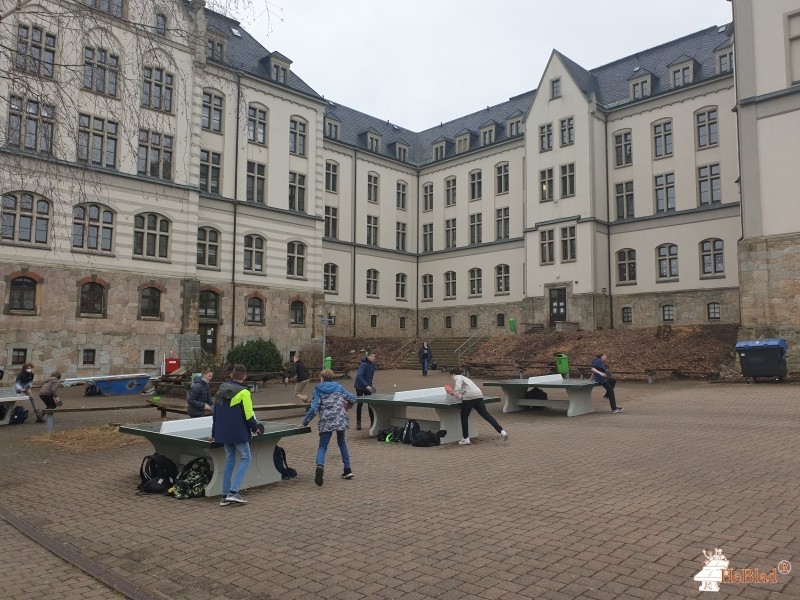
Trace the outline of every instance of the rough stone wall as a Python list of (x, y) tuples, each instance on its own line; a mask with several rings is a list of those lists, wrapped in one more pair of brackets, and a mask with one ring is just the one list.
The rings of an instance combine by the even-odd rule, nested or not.
[[(674, 305), (674, 320), (668, 323), (674, 325), (693, 325), (715, 323), (739, 323), (739, 295), (738, 288), (722, 288), (711, 290), (696, 290), (673, 292), (634, 294), (616, 294), (613, 300), (614, 328), (641, 328), (654, 327), (665, 323), (662, 317), (662, 305)], [(720, 320), (708, 320), (707, 305), (712, 302), (720, 303)], [(634, 320), (630, 323), (622, 323), (622, 307), (632, 307)]]

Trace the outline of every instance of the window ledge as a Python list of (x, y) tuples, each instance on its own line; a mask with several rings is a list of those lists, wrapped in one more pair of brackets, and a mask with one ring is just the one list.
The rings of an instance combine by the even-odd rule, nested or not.
[(83, 313), (79, 313), (78, 317), (84, 319), (82, 318), (91, 319), (102, 319), (107, 318), (107, 316), (103, 314)]
[(656, 282), (657, 284), (664, 283), (671, 283), (678, 282), (680, 278), (676, 277), (672, 277), (668, 278), (662, 278), (657, 280)]
[(424, 298), (420, 301), (423, 302), (433, 302), (433, 299), (424, 299)]
[(301, 275), (297, 275), (287, 274), (287, 279), (306, 281), (306, 277)]
[(699, 276), (701, 280), (725, 279), (726, 277), (724, 273), (723, 274), (703, 275)]
[(241, 272), (245, 275), (247, 275), (259, 277), (265, 277), (267, 276), (265, 272), (263, 271), (244, 270)]
[(619, 287), (629, 286), (633, 286), (637, 285), (637, 281), (628, 281), (624, 282), (618, 282), (616, 285)]
[(507, 291), (505, 292), (496, 292), (495, 294), (496, 298), (498, 296), (509, 296), (510, 294), (511, 293)]

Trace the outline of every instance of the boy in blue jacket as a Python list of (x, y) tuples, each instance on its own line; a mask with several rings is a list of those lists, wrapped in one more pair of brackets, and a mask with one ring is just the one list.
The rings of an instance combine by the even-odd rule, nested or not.
[[(359, 365), (354, 385), (358, 397), (371, 395), (374, 391), (373, 379), (376, 368), (375, 361), (377, 355), (373, 352), (368, 352)], [(356, 430), (361, 430), (361, 416), (363, 404), (358, 401), (356, 412)], [(372, 408), (368, 407), (370, 419), (370, 427), (374, 422), (374, 414)]]
[(347, 411), (356, 402), (356, 397), (337, 382), (333, 382), (334, 374), (329, 368), (320, 372), (321, 383), (315, 387), (311, 404), (302, 422), (302, 427), (307, 427), (318, 411), (319, 415), (318, 427), (320, 439), (316, 459), (315, 483), (319, 486), (323, 485), (324, 464), (327, 447), (335, 430), (344, 468), (342, 479), (352, 479), (353, 475), (351, 468), (349, 452), (344, 435), (350, 424)]

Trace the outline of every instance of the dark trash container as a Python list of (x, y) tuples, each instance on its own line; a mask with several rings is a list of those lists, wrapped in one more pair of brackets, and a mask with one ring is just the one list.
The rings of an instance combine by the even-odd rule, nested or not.
[(555, 355), (556, 371), (564, 377), (569, 377), (569, 368), (568, 355), (561, 353)]
[(774, 378), (782, 381), (787, 373), (786, 359), (788, 350), (787, 340), (780, 338), (770, 339), (750, 340), (738, 342), (735, 347), (737, 353), (739, 357), (743, 376), (755, 380), (759, 378)]

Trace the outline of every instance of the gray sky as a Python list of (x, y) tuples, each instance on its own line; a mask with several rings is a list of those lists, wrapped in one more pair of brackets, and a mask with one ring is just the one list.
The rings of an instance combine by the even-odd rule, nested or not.
[(731, 4), (726, 0), (534, 0), (278, 0), (254, 7), (254, 14), (241, 18), (245, 28), (270, 51), (277, 50), (293, 61), (292, 70), (325, 98), (418, 132), (536, 88), (554, 47), (587, 70), (711, 26), (727, 24), (731, 19)]

